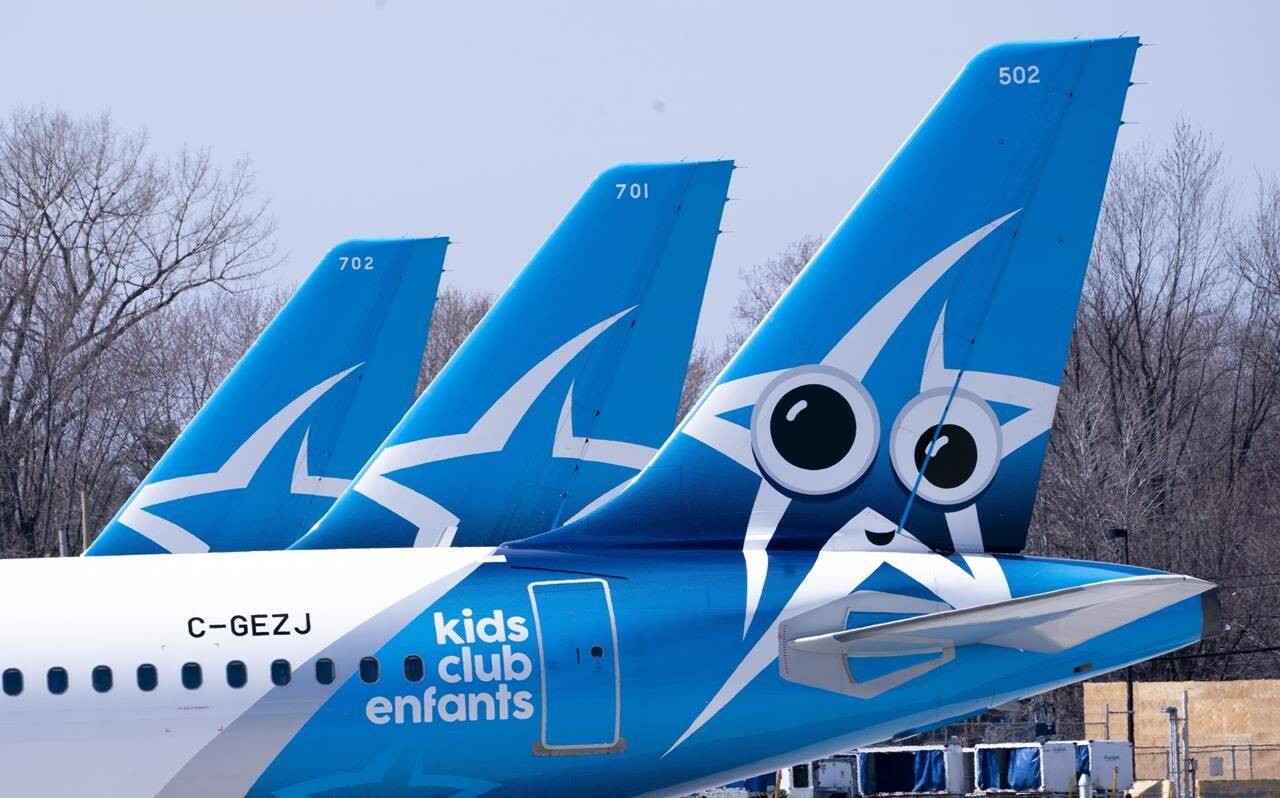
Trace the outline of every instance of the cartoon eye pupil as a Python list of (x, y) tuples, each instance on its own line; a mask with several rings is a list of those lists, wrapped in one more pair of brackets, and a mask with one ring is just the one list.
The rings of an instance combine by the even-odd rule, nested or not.
[(830, 468), (838, 463), (850, 452), (857, 434), (857, 424), (853, 410), (845, 397), (831, 387), (819, 384), (805, 384), (790, 390), (777, 402), (770, 419), (770, 434), (779, 454), (789, 463), (798, 468), (815, 471)]
[[(976, 442), (972, 434), (962, 426), (944, 423), (939, 431), (937, 426), (932, 427), (919, 437), (914, 449), (914, 459), (917, 470), (923, 469), (924, 478), (939, 488), (952, 489), (964, 484), (973, 474), (977, 466), (978, 450)], [(933, 439), (937, 429), (937, 442), (926, 468), (924, 458)]]

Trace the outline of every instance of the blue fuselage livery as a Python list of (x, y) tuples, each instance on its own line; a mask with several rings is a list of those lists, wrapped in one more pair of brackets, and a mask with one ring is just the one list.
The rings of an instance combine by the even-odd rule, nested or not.
[[(670, 413), (693, 326), (663, 331), (662, 297), (696, 306), (731, 166), (727, 163), (665, 165), (605, 173), (566, 224), (609, 219), (636, 238), (624, 252), (596, 233), (568, 238), (610, 254), (608, 273), (560, 256), (521, 278), (494, 318), (538, 321), (518, 350), (503, 350), (513, 331), (485, 326), (440, 377), (317, 527), (293, 550), (0, 561), (0, 793), (43, 796), (514, 797), (678, 795), (864, 744), (901, 737), (1180, 648), (1215, 634), (1220, 623), (1213, 584), (1135, 567), (1021, 557), (1092, 239), (1138, 41), (1119, 39), (999, 45), (975, 57), (666, 442), (623, 437), (642, 396), (643, 368), (619, 375), (609, 361), (663, 365), (666, 404), (648, 408), (642, 428), (654, 435)], [(578, 480), (577, 465), (625, 462), (635, 467)], [(698, 279), (683, 283), (675, 252), (700, 254)], [(562, 277), (577, 271), (573, 308), (553, 304)], [(466, 506), (484, 545), (467, 545)]]
[[(742, 557), (737, 552), (557, 552), (467, 548), (183, 555), (0, 562), (4, 606), (39, 606), (39, 618), (13, 611), (0, 618), (5, 668), (26, 680), (20, 695), (0, 695), (0, 770), (12, 795), (321, 796), (500, 796), (677, 794), (830, 752), (893, 737), (1113, 669), (1199, 640), (1213, 600), (1197, 594), (1208, 586), (1190, 579), (1161, 587), (1161, 599), (1131, 613), (1090, 619), (1088, 640), (1052, 654), (1016, 649), (997, 637), (924, 656), (830, 658), (842, 683), (820, 684), (795, 642), (831, 602), (866, 601), (831, 628), (858, 628), (912, 615), (931, 603), (963, 609), (1089, 585), (1127, 585), (1136, 596), (1153, 573), (1119, 566), (1002, 556), (844, 550), (839, 541), (820, 552), (770, 554), (773, 582), (760, 602), (769, 629), (742, 639)], [(109, 600), (84, 605), (58, 586), (67, 578), (86, 591), (114, 591)], [(1070, 643), (1057, 610), (1037, 634)], [(69, 685), (61, 695), (49, 692), (50, 668), (63, 668)]]

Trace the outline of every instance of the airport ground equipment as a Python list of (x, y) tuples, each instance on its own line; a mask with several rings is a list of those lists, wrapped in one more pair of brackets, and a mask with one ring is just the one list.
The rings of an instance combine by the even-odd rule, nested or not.
[(976, 746), (974, 760), (975, 792), (979, 794), (1015, 793), (1021, 795), (1067, 793), (1076, 787), (1076, 746), (1070, 742), (1014, 743), (980, 744)]
[(1076, 742), (1076, 776), (1088, 773), (1095, 789), (1106, 789), (1127, 790), (1133, 786), (1134, 779), (1132, 749), (1128, 741), (1104, 740), (1082, 740)]
[(855, 794), (855, 786), (856, 756), (838, 755), (796, 765), (783, 772), (783, 788), (787, 790), (787, 798), (845, 798)]
[(972, 788), (972, 774), (959, 745), (925, 745), (921, 746), (896, 746), (860, 749), (857, 754), (857, 766), (859, 794), (866, 796), (964, 794)]

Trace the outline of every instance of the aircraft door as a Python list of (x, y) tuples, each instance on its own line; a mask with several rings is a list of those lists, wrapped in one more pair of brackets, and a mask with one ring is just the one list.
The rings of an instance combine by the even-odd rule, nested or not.
[(542, 693), (541, 736), (532, 748), (537, 755), (562, 755), (616, 753), (625, 749), (625, 741), (620, 734), (621, 702), (617, 636), (609, 585), (603, 578), (532, 582), (528, 587), (530, 595), (539, 650)]

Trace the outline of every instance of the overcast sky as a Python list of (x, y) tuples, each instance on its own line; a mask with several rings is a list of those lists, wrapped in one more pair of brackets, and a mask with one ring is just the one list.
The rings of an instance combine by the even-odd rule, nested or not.
[(807, 233), (828, 233), (972, 53), (992, 43), (1016, 39), (1135, 34), (1158, 46), (1140, 50), (1129, 100), (1119, 146), (1129, 148), (1146, 136), (1160, 140), (1180, 115), (1212, 132), (1228, 152), (1235, 177), (1280, 171), (1280, 57), (1276, 56), (1280, 2), (1155, 2), (773, 3), (715, 2), (456, 3), (363, 0), (348, 2), (29, 2), (7, 4), (0, 108), (38, 103), (84, 115), (108, 110), (126, 128), (146, 128), (160, 153), (188, 144), (209, 147), (220, 162), (248, 154), (279, 221), (279, 245), (290, 257), (278, 280), (296, 283), (333, 243), (348, 237), (448, 234), (457, 242), (448, 255), (448, 283), (501, 290), (595, 174), (615, 162), (730, 157), (747, 168), (736, 172), (724, 223), (700, 335), (714, 341), (727, 327), (738, 270)]

